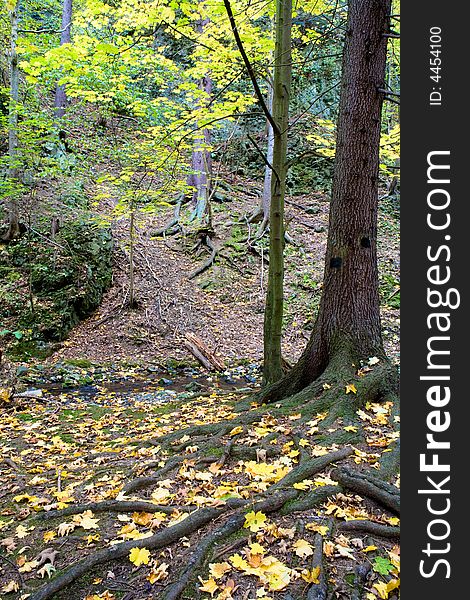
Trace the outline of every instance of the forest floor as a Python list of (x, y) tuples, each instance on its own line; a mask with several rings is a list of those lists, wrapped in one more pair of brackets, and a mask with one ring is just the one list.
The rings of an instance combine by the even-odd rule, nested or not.
[[(135, 259), (137, 308), (131, 311), (126, 304), (129, 285), (128, 266), (128, 218), (114, 223), (113, 232), (116, 244), (113, 284), (106, 294), (99, 310), (75, 329), (59, 351), (52, 356), (48, 363), (71, 359), (87, 359), (93, 362), (114, 361), (148, 361), (162, 364), (169, 358), (185, 363), (192, 358), (184, 344), (186, 332), (191, 332), (199, 336), (210, 349), (229, 365), (241, 360), (261, 362), (262, 354), (263, 314), (267, 280), (267, 236), (255, 243), (257, 224), (249, 225), (246, 220), (257, 206), (259, 190), (253, 181), (227, 177), (232, 188), (226, 202), (213, 204), (214, 243), (223, 250), (211, 268), (192, 280), (187, 277), (208, 258), (206, 253), (198, 257), (187, 250), (195, 243), (190, 234), (164, 238), (153, 237), (152, 232), (161, 227), (171, 218), (173, 209), (162, 208), (158, 217), (141, 216), (137, 224)], [(328, 222), (328, 197), (322, 193), (291, 198), (286, 205), (288, 231), (296, 245), (286, 244), (285, 306), (283, 352), (288, 360), (293, 361), (300, 355), (310, 334), (320, 296)], [(394, 216), (383, 209), (380, 219), (378, 251), (381, 283), (383, 332), (386, 352), (397, 363), (399, 359), (399, 224)], [(110, 214), (112, 201), (102, 201), (101, 212)], [(107, 193), (104, 183), (101, 192)]]
[[(328, 413), (314, 409), (315, 404), (258, 406), (252, 397), (260, 383), (263, 307), (267, 273), (265, 239), (250, 250), (256, 226), (248, 227), (246, 219), (257, 202), (252, 182), (232, 180), (231, 201), (214, 206), (215, 243), (224, 250), (212, 267), (193, 280), (187, 278), (207, 257), (190, 254), (191, 236), (153, 238), (152, 232), (167, 221), (173, 209), (162, 209), (160, 216), (139, 221), (136, 251), (138, 308), (128, 309), (128, 223), (124, 218), (112, 227), (116, 242), (113, 283), (97, 313), (79, 325), (54, 355), (39, 364), (25, 364), (25, 382), (34, 392), (18, 398), (0, 414), (0, 433), (2, 437), (0, 536), (0, 598), (7, 600), (130, 600), (191, 598), (233, 600), (397, 599), (399, 586), (398, 507), (399, 477), (386, 484), (374, 476), (399, 436), (396, 430), (399, 419), (391, 402), (369, 402), (357, 411), (355, 422), (339, 418), (331, 427), (321, 428)], [(287, 244), (284, 355), (290, 361), (298, 357), (307, 341), (320, 295), (329, 206), (323, 193), (289, 199), (287, 214), (288, 230), (296, 245)], [(398, 223), (388, 210), (380, 211), (379, 259), (385, 348), (395, 364), (399, 362), (399, 298)], [(226, 364), (226, 371), (218, 375), (198, 369), (184, 344), (186, 332), (197, 334)], [(361, 380), (381, 366), (373, 356), (344, 387), (344, 397), (353, 401)]]

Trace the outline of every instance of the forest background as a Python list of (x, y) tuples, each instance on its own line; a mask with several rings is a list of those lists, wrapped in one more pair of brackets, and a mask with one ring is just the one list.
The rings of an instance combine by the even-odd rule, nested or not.
[[(375, 490), (386, 487), (386, 508), (396, 514), (396, 463), (384, 480), (372, 479), (365, 506), (358, 506), (357, 472), (339, 473), (341, 491), (329, 465), (340, 458), (381, 470), (380, 452), (396, 455), (399, 279), (399, 10), (382, 1), (306, 2), (293, 7), (289, 2), (49, 1), (5, 2), (0, 21), (2, 43), (0, 109), (2, 132), (0, 203), (4, 224), (0, 249), (0, 293), (3, 430), (16, 438), (2, 450), (9, 484), (4, 520), (7, 558), (3, 593), (21, 596), (54, 575), (112, 537), (109, 530), (75, 547), (76, 556), (41, 560), (44, 543), (62, 541), (64, 529), (39, 531), (34, 514), (43, 508), (61, 523), (66, 515), (75, 514), (68, 537), (84, 515), (103, 510), (84, 501), (133, 500), (132, 515), (153, 515), (149, 498), (169, 517), (168, 529), (184, 521), (192, 533), (184, 506), (216, 511), (221, 497), (264, 503), (254, 516), (286, 508), (292, 488), (313, 493), (321, 486), (340, 499), (336, 505), (324, 495), (298, 509), (308, 518), (317, 503), (337, 516), (349, 506), (352, 515), (385, 528), (377, 534), (396, 538), (396, 518), (377, 513)], [(304, 526), (274, 537), (285, 545), (270, 557), (244, 538), (247, 563), (209, 560), (213, 539), (187, 572), (183, 552), (168, 572), (168, 553), (122, 562), (119, 578), (138, 590), (124, 591), (107, 578), (75, 589), (73, 597), (178, 597), (175, 593), (241, 598), (246, 593), (334, 594), (338, 597), (391, 597), (398, 592), (397, 547), (339, 533), (332, 524), (314, 520), (308, 541)], [(335, 215), (352, 225), (359, 214), (372, 221), (359, 237), (361, 252), (372, 247), (368, 269), (360, 257), (344, 281), (357, 299), (366, 290), (355, 315), (351, 298), (343, 315), (351, 326), (337, 353), (336, 300), (340, 295), (328, 281), (328, 268), (339, 269), (347, 254), (332, 250)], [(378, 79), (363, 85), (362, 116), (377, 123), (375, 140), (347, 121), (363, 58), (378, 65)], [(111, 454), (120, 447), (116, 469), (99, 493), (82, 472), (92, 453)], [(159, 476), (136, 498), (126, 469), (170, 473), (176, 471), (171, 495), (164, 495)], [(164, 521), (133, 516), (132, 528), (121, 534), (121, 542), (152, 539)], [(186, 490), (196, 465), (214, 464), (204, 492)], [(281, 507), (254, 497), (273, 485), (288, 490)], [(274, 534), (242, 523), (225, 529), (227, 540), (241, 529), (256, 534), (258, 545)], [(351, 215), (342, 212), (347, 185), (370, 203), (350, 205)], [(359, 176), (362, 150), (372, 159), (366, 192)], [(241, 468), (247, 481), (220, 491), (233, 468)], [(367, 576), (342, 563), (369, 555)], [(322, 456), (323, 479), (310, 484), (311, 462)], [(70, 477), (60, 466), (73, 448), (78, 470)], [(104, 441), (95, 431), (108, 427), (112, 413), (122, 422)], [(26, 560), (16, 539), (37, 539)], [(48, 597), (71, 583), (59, 578), (58, 589), (35, 592), (33, 598)], [(371, 31), (354, 50), (350, 31)], [(337, 146), (342, 130), (349, 147), (343, 161)], [(92, 423), (93, 434), (73, 433), (79, 423)], [(31, 529), (16, 522), (21, 503), (24, 518), (33, 519)], [(384, 61), (369, 48), (375, 31)], [(188, 574), (180, 591), (173, 578), (179, 571)], [(250, 583), (241, 585), (233, 571), (251, 575)], [(126, 571), (134, 565), (141, 568), (130, 584)], [(45, 430), (38, 438), (29, 434), (36, 422)], [(29, 465), (27, 446), (41, 457)], [(277, 409), (252, 413), (265, 402)], [(121, 433), (138, 429), (138, 441)]]

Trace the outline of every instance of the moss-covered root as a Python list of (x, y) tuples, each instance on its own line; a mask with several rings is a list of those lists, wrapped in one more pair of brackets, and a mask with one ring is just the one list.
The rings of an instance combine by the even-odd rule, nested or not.
[(366, 496), (377, 502), (389, 510), (396, 514), (400, 515), (400, 492), (398, 488), (384, 481), (365, 472), (360, 472), (347, 467), (343, 467), (334, 470), (331, 474), (331, 477), (340, 483), (343, 487), (361, 495)]

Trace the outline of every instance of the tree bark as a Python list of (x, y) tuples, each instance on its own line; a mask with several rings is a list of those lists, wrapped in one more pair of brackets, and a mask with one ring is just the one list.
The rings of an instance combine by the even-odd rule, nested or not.
[(292, 62), (291, 55), (292, 0), (276, 0), (276, 39), (275, 46), (273, 100), (272, 117), (276, 127), (273, 127), (274, 139), (273, 149), (271, 187), (269, 264), (268, 287), (264, 319), (264, 354), (263, 383), (268, 384), (278, 381), (282, 375), (281, 342), (283, 311), (284, 245), (284, 200), (286, 184), (287, 164), (286, 158)]
[(349, 0), (348, 20), (345, 41), (334, 172), (330, 210), (328, 239), (325, 261), (323, 291), (316, 323), (305, 351), (292, 371), (266, 393), (266, 400), (275, 401), (299, 392), (320, 376), (328, 368), (352, 368), (352, 364), (359, 365), (358, 361), (372, 356), (385, 357), (382, 343), (379, 303), (377, 252), (377, 231), (379, 148), (383, 95), (377, 91), (384, 86), (387, 40), (384, 34), (389, 30), (390, 0)]
[[(72, 4), (73, 0), (63, 0), (62, 24), (60, 44), (61, 46), (71, 42)], [(54, 105), (57, 119), (60, 119), (64, 117), (67, 103), (67, 99), (65, 87), (64, 85), (56, 85), (55, 100)]]
[[(267, 142), (266, 163), (263, 190), (262, 203), (263, 219), (259, 229), (259, 234), (263, 233), (269, 221), (271, 201), (272, 175), (272, 167), (274, 152), (274, 133), (272, 125), (267, 121)], [(268, 100), (267, 104), (269, 112), (272, 112), (273, 100), (273, 85), (271, 79), (268, 80)]]
[[(12, 7), (10, 14), (11, 36), (10, 77), (10, 93), (9, 114), (8, 137), (8, 156), (9, 160), (8, 173), (8, 178), (12, 187), (18, 179), (19, 170), (18, 163), (18, 111), (19, 89), (19, 73), (17, 49), (19, 0)], [(20, 235), (19, 212), (18, 200), (13, 189), (6, 204), (6, 208), (8, 221), (8, 229), (3, 237), (7, 242)]]
[[(206, 214), (210, 225), (210, 209), (209, 204), (212, 173), (212, 159), (209, 149), (212, 141), (210, 129), (203, 128), (195, 139), (191, 162), (192, 172), (188, 180), (188, 184), (193, 187), (193, 208), (192, 217), (201, 221)], [(212, 81), (208, 72), (199, 83), (199, 89), (204, 92), (206, 100), (209, 102), (212, 94)], [(195, 27), (198, 34), (202, 34), (209, 21), (208, 19), (200, 19)], [(205, 109), (206, 102), (202, 102), (200, 106), (201, 111)]]

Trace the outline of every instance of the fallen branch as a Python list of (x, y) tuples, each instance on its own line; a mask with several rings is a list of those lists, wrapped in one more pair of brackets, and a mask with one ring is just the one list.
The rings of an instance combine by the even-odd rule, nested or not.
[(186, 332), (185, 336), (186, 338), (185, 344), (188, 349), (201, 363), (206, 368), (209, 370), (222, 371), (226, 368), (222, 360), (215, 356), (204, 343), (201, 339), (191, 332)]

